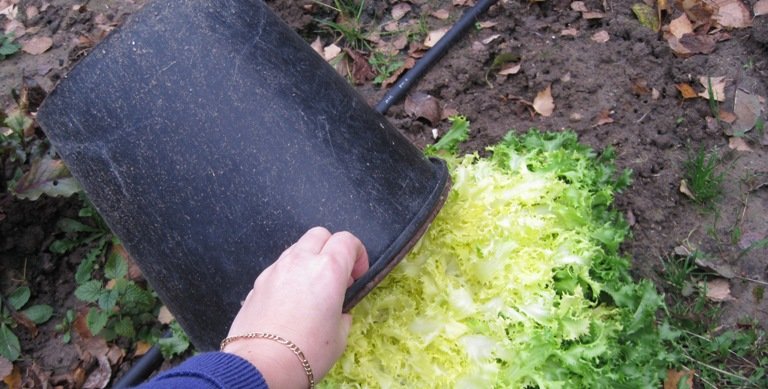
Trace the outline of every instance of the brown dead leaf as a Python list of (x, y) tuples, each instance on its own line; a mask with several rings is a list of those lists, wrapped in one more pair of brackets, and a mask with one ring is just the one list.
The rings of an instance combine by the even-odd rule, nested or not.
[(611, 116), (612, 112), (610, 110), (604, 109), (599, 112), (596, 117), (594, 126), (592, 127), (596, 127), (612, 123), (614, 122), (614, 120)]
[(762, 104), (757, 96), (739, 88), (736, 91), (734, 101), (734, 112), (736, 119), (733, 126), (733, 130), (739, 132), (746, 132), (752, 129), (755, 125), (762, 113)]
[(125, 351), (117, 345), (111, 345), (106, 355), (106, 356), (111, 366), (115, 366), (120, 364), (125, 355)]
[(43, 53), (52, 47), (53, 42), (52, 38), (44, 36), (32, 38), (21, 43), (22, 49), (25, 52), (32, 55), (38, 55)]
[(23, 24), (19, 20), (12, 19), (5, 24), (4, 32), (7, 34), (13, 34), (15, 38), (19, 38), (23, 36), (27, 33), (27, 30)]
[(431, 125), (436, 125), (442, 117), (440, 103), (436, 98), (428, 94), (420, 92), (415, 92), (408, 95), (404, 104), (404, 108), (406, 113), (413, 117), (426, 119)]
[(361, 53), (345, 47), (344, 51), (352, 60), (350, 74), (354, 83), (359, 85), (375, 78), (375, 73), (367, 58)]
[(440, 20), (447, 20), (450, 16), (450, 14), (448, 10), (443, 9), (439, 9), (429, 14), (432, 16)]
[(713, 0), (713, 2), (716, 6), (713, 18), (717, 23), (719, 25), (726, 28), (743, 28), (750, 27), (752, 18), (749, 9), (739, 0)]
[(562, 30), (560, 33), (561, 36), (568, 36), (575, 37), (577, 36), (579, 32), (577, 29), (573, 28), (569, 28)]
[(708, 24), (712, 23), (712, 16), (714, 13), (713, 7), (707, 2), (700, 0), (675, 0), (677, 8), (683, 10), (690, 20), (696, 26), (708, 25)]
[(749, 146), (744, 140), (743, 138), (739, 137), (730, 137), (729, 140), (729, 148), (738, 151), (751, 152), (752, 150)]
[(693, 388), (693, 379), (695, 371), (691, 370), (680, 371), (672, 369), (669, 369), (665, 380), (663, 385), (663, 389), (676, 389), (680, 387), (679, 383), (681, 380), (685, 380), (688, 388)]
[(592, 35), (591, 40), (592, 40), (598, 43), (603, 43), (607, 42), (610, 38), (610, 37), (607, 31), (603, 30), (602, 30)]
[(732, 301), (736, 299), (730, 294), (730, 285), (728, 280), (723, 278), (718, 278), (708, 281), (706, 284), (706, 297), (710, 300), (715, 302), (719, 302)]
[(133, 357), (137, 357), (141, 356), (145, 354), (150, 350), (152, 346), (148, 342), (142, 341), (137, 341), (135, 344), (134, 348), (134, 352)]
[(719, 119), (724, 122), (730, 124), (732, 124), (737, 118), (735, 114), (728, 111), (720, 110), (719, 113)]
[(82, 308), (77, 314), (73, 323), (73, 328), (78, 336), (83, 339), (93, 337), (87, 324), (87, 319), (86, 317), (88, 312), (88, 308)]
[(704, 86), (705, 90), (697, 95), (705, 99), (709, 99), (710, 89), (709, 85), (711, 81), (711, 91), (714, 99), (720, 102), (725, 102), (725, 91), (726, 79), (724, 76), (720, 77), (700, 76), (698, 81)]
[(715, 49), (715, 41), (712, 36), (689, 33), (684, 35), (679, 39), (673, 36), (669, 37), (668, 41), (670, 48), (674, 51), (677, 56), (686, 57), (696, 54), (711, 54)]
[(553, 98), (551, 91), (551, 84), (544, 88), (546, 89), (539, 91), (533, 101), (533, 107), (536, 112), (545, 117), (551, 116), (554, 110), (555, 106)]
[(403, 18), (407, 13), (411, 11), (412, 8), (410, 4), (406, 3), (397, 3), (392, 9), (391, 13), (394, 20), (399, 20)]
[(158, 321), (162, 324), (170, 324), (174, 319), (174, 317), (167, 307), (167, 306), (163, 305), (160, 309), (158, 315)]
[(754, 6), (753, 11), (755, 16), (765, 15), (768, 14), (768, 0), (759, 0)]
[(679, 190), (682, 193), (691, 199), (695, 201), (696, 199), (695, 195), (692, 192), (689, 188), (687, 181), (688, 180), (682, 179), (680, 183)]
[(6, 385), (7, 388), (12, 389), (22, 388), (22, 376), (20, 371), (18, 367), (13, 366), (11, 371), (8, 375), (4, 376), (3, 381)]
[(682, 13), (679, 17), (672, 20), (669, 24), (669, 32), (675, 37), (679, 39), (683, 37), (686, 34), (693, 33), (693, 26), (685, 13)]
[(444, 27), (436, 30), (430, 31), (428, 35), (423, 44), (427, 47), (430, 48), (434, 46), (447, 32), (449, 29), (448, 27)]
[(645, 95), (651, 93), (651, 91), (648, 85), (646, 80), (642, 78), (637, 78), (639, 79), (634, 79), (630, 80), (632, 84), (631, 83), (631, 88), (634, 95), (639, 96)]
[(684, 83), (680, 83), (675, 85), (676, 88), (680, 93), (683, 99), (691, 99), (696, 98), (699, 96), (698, 95), (694, 89), (690, 84)]

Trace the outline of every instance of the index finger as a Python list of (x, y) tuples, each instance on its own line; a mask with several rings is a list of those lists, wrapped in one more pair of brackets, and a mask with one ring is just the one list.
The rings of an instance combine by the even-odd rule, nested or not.
[(356, 279), (363, 275), (369, 268), (369, 260), (366, 249), (361, 241), (351, 233), (345, 231), (333, 234), (326, 242), (320, 253), (327, 255), (335, 260), (339, 261), (344, 265), (346, 276), (350, 276), (352, 279)]

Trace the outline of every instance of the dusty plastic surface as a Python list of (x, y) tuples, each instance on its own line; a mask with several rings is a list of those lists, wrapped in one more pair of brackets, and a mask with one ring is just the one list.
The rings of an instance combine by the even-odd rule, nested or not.
[(350, 230), (364, 241), (371, 258), (371, 270), (348, 290), (344, 307), (348, 309), (379, 281), (426, 227), (443, 199), (449, 183), (444, 163), (427, 159), (374, 110), (321, 58), (260, 1), (157, 0), (150, 3), (91, 52), (50, 95), (37, 115), (39, 123), (105, 220), (122, 241), (158, 293), (200, 350), (216, 349), (256, 276), (311, 226), (322, 225), (333, 231)]

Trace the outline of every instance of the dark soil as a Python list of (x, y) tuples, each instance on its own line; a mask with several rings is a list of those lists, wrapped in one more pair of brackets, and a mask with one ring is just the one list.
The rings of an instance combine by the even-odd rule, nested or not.
[[(411, 90), (435, 96), (444, 112), (459, 112), (471, 120), (470, 140), (461, 146), (463, 152), (481, 152), (511, 130), (524, 131), (533, 128), (558, 131), (570, 128), (578, 133), (581, 141), (599, 150), (610, 146), (616, 150), (618, 167), (633, 170), (633, 185), (616, 197), (616, 203), (631, 225), (633, 237), (624, 244), (626, 255), (632, 258), (634, 276), (652, 279), (662, 291), (666, 286), (662, 261), (686, 251), (706, 253), (710, 272), (729, 277), (733, 300), (722, 303), (721, 324), (727, 328), (749, 318), (768, 328), (768, 299), (757, 298), (768, 279), (768, 248), (747, 249), (755, 242), (768, 238), (768, 141), (754, 129), (745, 138), (752, 151), (737, 151), (729, 148), (729, 125), (712, 120), (709, 102), (702, 98), (683, 100), (674, 85), (687, 82), (700, 92), (699, 76), (726, 76), (726, 101), (720, 104), (721, 111), (733, 112), (736, 88), (768, 97), (768, 16), (755, 17), (752, 27), (727, 32), (731, 38), (717, 43), (714, 53), (680, 59), (657, 33), (640, 25), (630, 8), (634, 0), (585, 1), (587, 8), (605, 13), (605, 18), (586, 20), (564, 0), (541, 2), (501, 1), (480, 19), (497, 23), (489, 28), (473, 29)], [(81, 203), (76, 199), (44, 199), (34, 202), (13, 199), (7, 192), (0, 194), (0, 261), (3, 293), (25, 278), (30, 284), (35, 302), (54, 305), (56, 314), (35, 339), (22, 334), (23, 370), (54, 377), (69, 373), (80, 357), (73, 345), (63, 344), (53, 327), (67, 309), (81, 307), (71, 294), (75, 288), (73, 276), (81, 251), (62, 259), (48, 251), (60, 217), (75, 217)], [(93, 0), (77, 10), (72, 7), (83, 2), (72, 0), (54, 0), (35, 17), (18, 16), (27, 29), (40, 28), (19, 40), (40, 36), (53, 37), (53, 48), (40, 55), (20, 53), (0, 62), (0, 103), (5, 110), (15, 105), (10, 90), (20, 88), (23, 76), (49, 92), (78, 58), (82, 57), (110, 26), (118, 25), (145, 0)], [(691, 150), (702, 148), (715, 151), (723, 160), (724, 194), (713, 211), (707, 211), (679, 191), (684, 163)], [(310, 1), (275, 1), (267, 3), (311, 43), (319, 35), (326, 46), (334, 39), (316, 20), (329, 12)], [(419, 148), (434, 142), (433, 127), (441, 134), (450, 127), (446, 119), (434, 124), (408, 114), (400, 102), (387, 113), (388, 119)], [(431, 30), (450, 25), (464, 10), (448, 1), (412, 0), (412, 10), (403, 20), (424, 18)], [(367, 2), (361, 21), (376, 25), (391, 19), (393, 2)], [(488, 71), (495, 57), (508, 52), (522, 59), (519, 73), (503, 77)], [(556, 108), (549, 118), (536, 114), (527, 103), (550, 84)], [(386, 92), (369, 81), (358, 84), (358, 89), (373, 106)], [(43, 0), (20, 0), (19, 10), (32, 6), (43, 9)], [(608, 32), (609, 41), (599, 44), (589, 37), (601, 30)], [(428, 15), (441, 8), (450, 11), (450, 18), (444, 21)], [(561, 31), (572, 28), (578, 30), (576, 37), (561, 35)], [(745, 0), (750, 11), (756, 0)], [(485, 44), (483, 40), (497, 34), (497, 38)]]

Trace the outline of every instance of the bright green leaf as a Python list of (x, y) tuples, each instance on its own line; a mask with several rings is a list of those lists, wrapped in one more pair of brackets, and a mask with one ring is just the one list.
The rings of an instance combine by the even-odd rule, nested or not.
[(435, 155), (440, 151), (445, 151), (451, 154), (454, 154), (458, 152), (458, 145), (468, 139), (469, 129), (470, 123), (465, 116), (459, 115), (455, 115), (448, 118), (452, 124), (451, 127), (447, 133), (443, 135), (439, 141), (432, 145), (427, 146), (425, 150), (425, 154), (430, 155)]
[(135, 330), (133, 321), (129, 317), (124, 317), (118, 321), (114, 324), (113, 328), (116, 334), (116, 335), (128, 338), (133, 338), (135, 335)]
[(63, 218), (57, 222), (57, 227), (61, 230), (68, 233), (89, 232), (94, 232), (98, 230), (93, 227), (87, 225), (79, 221), (69, 218)]
[(64, 254), (70, 251), (79, 245), (79, 243), (75, 241), (68, 239), (60, 239), (54, 241), (50, 244), (48, 248), (51, 253), (60, 254)]
[(119, 294), (116, 290), (112, 289), (113, 290), (106, 291), (106, 290), (101, 293), (98, 299), (98, 303), (99, 307), (103, 310), (108, 311), (112, 310), (116, 305), (119, 298)]
[(53, 308), (49, 305), (43, 304), (32, 306), (26, 309), (21, 312), (23, 314), (33, 322), (36, 324), (42, 324), (48, 321), (52, 317), (53, 313)]
[(125, 277), (128, 271), (128, 265), (124, 258), (120, 255), (116, 253), (112, 253), (109, 257), (105, 266), (105, 276), (110, 279), (116, 279)]

